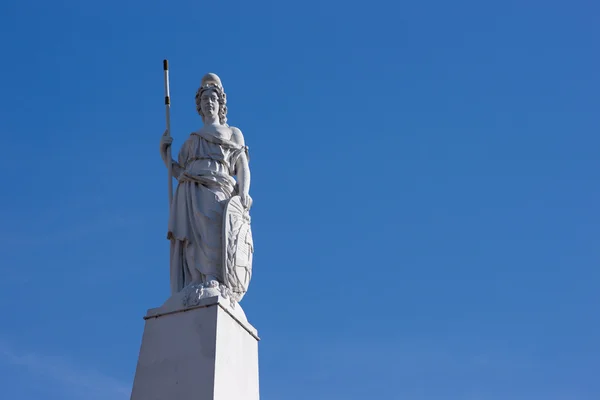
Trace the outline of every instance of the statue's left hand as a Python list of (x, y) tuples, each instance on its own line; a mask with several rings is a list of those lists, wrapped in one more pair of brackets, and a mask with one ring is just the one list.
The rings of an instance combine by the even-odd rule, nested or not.
[(240, 196), (241, 202), (244, 207), (249, 210), (252, 205), (252, 198), (247, 194), (241, 193)]

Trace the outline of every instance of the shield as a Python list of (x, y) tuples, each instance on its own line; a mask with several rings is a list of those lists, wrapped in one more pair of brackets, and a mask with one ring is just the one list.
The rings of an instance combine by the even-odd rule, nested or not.
[(243, 206), (239, 196), (233, 196), (227, 203), (225, 207), (223, 225), (223, 236), (224, 241), (223, 252), (223, 273), (225, 285), (231, 290), (233, 299), (239, 302), (247, 291), (252, 273), (253, 244), (249, 212)]

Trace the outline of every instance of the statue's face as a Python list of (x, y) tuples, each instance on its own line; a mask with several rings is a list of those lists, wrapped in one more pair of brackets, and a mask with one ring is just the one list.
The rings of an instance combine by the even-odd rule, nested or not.
[(216, 118), (218, 117), (219, 109), (219, 98), (217, 92), (213, 90), (206, 90), (202, 93), (201, 100), (201, 109), (204, 115)]

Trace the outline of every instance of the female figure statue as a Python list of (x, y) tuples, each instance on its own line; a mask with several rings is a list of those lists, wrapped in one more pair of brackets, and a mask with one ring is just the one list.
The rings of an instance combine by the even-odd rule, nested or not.
[[(234, 196), (238, 196), (239, 209), (247, 213), (252, 201), (249, 195), (250, 177), (247, 148), (241, 131), (226, 124), (227, 118), (226, 95), (218, 75), (206, 74), (196, 94), (196, 107), (204, 126), (192, 133), (181, 147), (177, 160), (167, 160), (167, 150), (173, 141), (166, 131), (160, 141), (160, 152), (165, 165), (172, 163), (173, 175), (178, 181), (170, 211), (168, 238), (171, 243), (170, 261), (171, 291), (174, 294), (189, 286), (229, 288), (236, 295), (234, 299), (239, 300), (246, 290), (249, 278), (242, 284), (234, 282), (231, 268), (235, 268), (235, 257), (228, 256), (227, 251), (234, 251), (239, 239), (251, 244), (251, 233), (246, 229), (244, 238), (232, 237), (240, 233), (227, 228), (224, 213), (228, 203)], [(229, 265), (226, 258), (230, 259)]]

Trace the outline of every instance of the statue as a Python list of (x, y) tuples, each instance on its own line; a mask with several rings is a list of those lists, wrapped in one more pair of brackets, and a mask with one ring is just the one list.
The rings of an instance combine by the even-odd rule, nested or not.
[(220, 78), (210, 72), (202, 78), (201, 85), (196, 94), (196, 108), (203, 121), (203, 126), (188, 137), (181, 147), (176, 161), (170, 158), (171, 138), (167, 129), (160, 142), (160, 152), (165, 165), (170, 168), (178, 183), (171, 203), (167, 236), (170, 241), (170, 274), (172, 295), (185, 290), (193, 294), (195, 299), (219, 294), (229, 298), (234, 302), (239, 302), (247, 290), (251, 275), (253, 246), (249, 212), (253, 200), (249, 195), (250, 177), (248, 149), (240, 129), (227, 125), (227, 114), (226, 97)]

